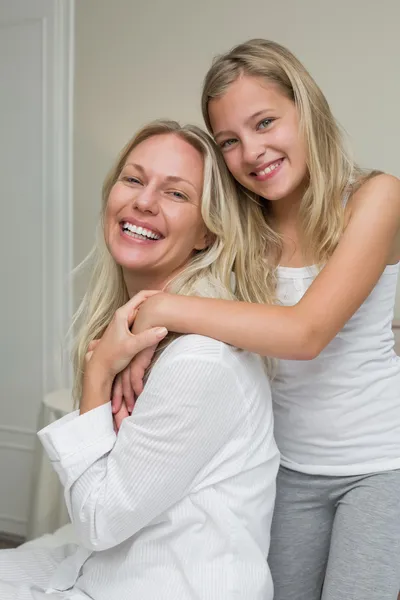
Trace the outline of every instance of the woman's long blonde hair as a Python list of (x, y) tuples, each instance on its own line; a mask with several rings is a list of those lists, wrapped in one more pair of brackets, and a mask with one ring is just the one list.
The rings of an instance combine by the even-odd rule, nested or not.
[(200, 152), (204, 161), (204, 173), (201, 206), (202, 217), (209, 232), (209, 244), (207, 248), (196, 253), (185, 268), (168, 286), (168, 292), (180, 294), (208, 296), (262, 303), (268, 300), (268, 291), (265, 282), (265, 266), (266, 226), (259, 203), (240, 202), (233, 180), (228, 171), (219, 149), (210, 136), (196, 126), (180, 126), (177, 122), (164, 120), (150, 123), (138, 132), (126, 145), (103, 185), (101, 214), (94, 248), (84, 263), (90, 265), (91, 275), (87, 291), (73, 321), (73, 327), (77, 332), (73, 352), (73, 361), (75, 377), (73, 394), (76, 401), (80, 398), (85, 358), (90, 341), (101, 337), (117, 309), (128, 301), (128, 294), (121, 269), (109, 252), (104, 240), (104, 216), (110, 191), (118, 179), (129, 154), (139, 144), (153, 136), (172, 134), (180, 137)]
[[(276, 84), (285, 95), (294, 102), (299, 114), (300, 126), (306, 144), (309, 182), (300, 207), (300, 215), (303, 250), (307, 258), (321, 265), (330, 257), (337, 245), (343, 230), (344, 222), (344, 197), (351, 192), (367, 178), (378, 172), (365, 172), (360, 169), (346, 150), (341, 130), (332, 113), (325, 97), (309, 73), (297, 58), (286, 48), (274, 42), (262, 39), (254, 39), (239, 45), (215, 59), (204, 80), (202, 96), (202, 112), (208, 130), (212, 133), (208, 109), (210, 100), (222, 96), (231, 84), (242, 75), (259, 77)], [(267, 254), (270, 266), (273, 261), (277, 265), (282, 251), (281, 238), (270, 228), (267, 241)], [(274, 274), (272, 269), (267, 275), (268, 298), (274, 295)], [(256, 201), (260, 199), (237, 183), (239, 192)], [(264, 199), (267, 216), (269, 200)]]

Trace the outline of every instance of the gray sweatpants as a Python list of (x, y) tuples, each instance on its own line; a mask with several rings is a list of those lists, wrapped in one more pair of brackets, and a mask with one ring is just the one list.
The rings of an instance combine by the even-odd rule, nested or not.
[(334, 477), (307, 475), (281, 467), (278, 475), (276, 504), (271, 535), (271, 546), (268, 559), (275, 587), (274, 600), (396, 600), (400, 587), (400, 470), (367, 475), (346, 477)]

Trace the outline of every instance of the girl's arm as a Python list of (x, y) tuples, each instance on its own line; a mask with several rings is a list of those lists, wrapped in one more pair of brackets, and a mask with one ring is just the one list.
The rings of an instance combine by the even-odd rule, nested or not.
[(182, 333), (195, 333), (215, 338), (237, 347), (268, 356), (287, 359), (308, 360), (317, 356), (343, 327), (370, 294), (387, 264), (397, 262), (400, 257), (400, 252), (396, 244), (396, 238), (400, 225), (400, 180), (388, 175), (380, 175), (366, 182), (354, 195), (349, 206), (351, 212), (349, 222), (338, 246), (326, 265), (299, 302), (291, 307), (252, 304), (220, 300), (160, 294), (148, 299), (140, 309), (135, 324), (135, 332), (151, 326), (164, 325), (168, 330)]

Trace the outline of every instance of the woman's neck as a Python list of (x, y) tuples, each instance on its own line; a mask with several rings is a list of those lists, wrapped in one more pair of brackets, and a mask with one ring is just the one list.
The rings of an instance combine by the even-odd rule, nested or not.
[(123, 275), (129, 298), (133, 297), (136, 294), (143, 290), (158, 290), (163, 291), (167, 288), (177, 275), (182, 272), (186, 265), (183, 265), (167, 275), (164, 273), (155, 273), (154, 271), (144, 272), (139, 272), (123, 269)]
[(163, 290), (167, 285), (170, 279), (166, 279), (165, 277), (158, 277), (153, 274), (145, 275), (147, 274), (139, 274), (128, 271), (123, 270), (124, 279), (126, 287), (128, 292), (129, 298), (131, 298), (138, 293), (143, 290)]

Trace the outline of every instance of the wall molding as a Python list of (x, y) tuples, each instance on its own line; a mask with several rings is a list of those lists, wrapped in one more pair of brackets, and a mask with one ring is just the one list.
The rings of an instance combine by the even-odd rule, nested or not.
[(25, 428), (4, 425), (0, 425), (0, 450), (10, 450), (30, 452), (34, 451), (36, 440), (36, 431)]

